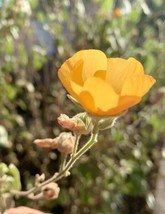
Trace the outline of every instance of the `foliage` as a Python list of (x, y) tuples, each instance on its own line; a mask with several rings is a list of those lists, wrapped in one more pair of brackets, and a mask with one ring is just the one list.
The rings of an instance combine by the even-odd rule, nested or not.
[[(164, 19), (165, 4), (163, 0), (141, 1), (132, 1), (130, 12), (122, 5), (117, 5), (113, 0), (94, 0), (90, 1), (84, 0), (58, 0), (41, 1), (35, 0), (26, 1), (16, 0), (1, 0), (0, 5), (0, 43), (1, 47), (0, 54), (0, 120), (1, 124), (0, 139), (0, 157), (2, 162), (15, 164), (21, 173), (22, 185), (24, 189), (30, 187), (36, 173), (46, 173), (47, 178), (53, 174), (58, 164), (58, 154), (53, 151), (39, 149), (32, 143), (35, 138), (54, 137), (60, 132), (55, 120), (62, 112), (72, 116), (81, 110), (67, 100), (65, 91), (59, 82), (56, 71), (65, 59), (78, 50), (90, 48), (102, 49), (108, 56), (135, 57), (144, 64), (146, 73), (153, 75), (157, 81), (156, 85), (148, 96), (144, 98), (142, 103), (131, 110), (120, 120), (111, 132), (106, 131), (100, 137), (99, 142), (88, 154), (84, 156), (75, 168), (71, 177), (61, 180), (59, 184), (63, 190), (58, 200), (49, 202), (41, 201), (33, 203), (22, 198), (16, 200), (16, 205), (26, 205), (52, 212), (65, 213), (136, 213), (145, 214), (151, 212), (153, 205), (151, 198), (154, 193), (156, 175), (164, 131), (163, 120), (165, 114), (164, 109), (164, 65), (165, 51), (164, 36), (165, 32)], [(120, 9), (120, 14), (114, 13), (115, 9)], [(43, 36), (45, 30), (48, 34), (44, 40)], [(37, 32), (36, 25), (43, 29)]]

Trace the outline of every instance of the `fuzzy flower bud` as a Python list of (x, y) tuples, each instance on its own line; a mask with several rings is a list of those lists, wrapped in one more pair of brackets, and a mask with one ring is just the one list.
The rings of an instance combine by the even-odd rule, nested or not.
[(123, 113), (115, 117), (103, 118), (99, 121), (99, 127), (98, 125), (99, 130), (103, 130), (110, 129), (115, 126), (116, 123), (118, 119), (127, 113), (127, 111), (124, 111)]
[(74, 144), (75, 138), (71, 133), (67, 132), (63, 132), (59, 135), (58, 140), (58, 146), (57, 148), (61, 153), (68, 154), (72, 153), (73, 146)]
[(58, 198), (60, 191), (60, 189), (57, 183), (51, 183), (47, 185), (46, 185), (43, 190), (43, 195), (45, 199), (50, 200)]
[(60, 126), (67, 129), (74, 130), (76, 128), (77, 124), (75, 119), (74, 118), (70, 118), (66, 115), (64, 114), (59, 114), (61, 115), (57, 118), (59, 125), (62, 125)]
[(47, 138), (45, 139), (36, 139), (34, 142), (35, 144), (41, 147), (54, 149), (57, 148), (58, 142), (57, 138), (51, 139), (53, 138)]
[(74, 132), (79, 135), (83, 134), (87, 134), (92, 130), (93, 126), (91, 122), (91, 118), (86, 115), (88, 114), (84, 113), (80, 113), (75, 116), (71, 118), (70, 119), (67, 115), (63, 114), (60, 115), (57, 120), (58, 120), (58, 123), (64, 128), (66, 128), (72, 130)]

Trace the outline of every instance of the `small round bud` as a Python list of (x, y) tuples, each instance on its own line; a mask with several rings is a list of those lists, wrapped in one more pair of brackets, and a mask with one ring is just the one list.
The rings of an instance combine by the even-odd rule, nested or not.
[(43, 190), (43, 195), (45, 199), (50, 200), (58, 198), (60, 191), (60, 189), (57, 183), (51, 183), (47, 185), (46, 185)]
[(68, 154), (72, 153), (73, 146), (74, 144), (75, 138), (71, 133), (67, 132), (63, 132), (59, 135), (58, 140), (58, 146), (57, 148), (61, 153)]

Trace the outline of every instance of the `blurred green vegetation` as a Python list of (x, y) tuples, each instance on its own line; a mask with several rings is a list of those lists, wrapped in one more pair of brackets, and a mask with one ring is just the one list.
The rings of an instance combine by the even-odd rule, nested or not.
[(158, 166), (165, 128), (164, 124), (165, 108), (164, 66), (165, 52), (164, 36), (165, 32), (165, 0), (122, 1), (104, 0), (39, 0), (0, 0), (0, 112), (0, 159), (7, 164), (14, 163), (20, 170), (23, 188), (26, 189), (32, 185), (35, 174), (44, 172), (47, 176), (51, 176), (58, 167), (59, 159), (59, 154), (54, 151), (40, 149), (33, 145), (33, 140), (37, 138), (54, 137), (61, 131), (55, 120), (61, 112), (71, 116), (82, 111), (73, 105), (66, 97), (66, 92), (57, 78), (57, 70), (64, 60), (78, 50), (92, 48), (103, 50), (109, 57), (122, 57), (126, 58), (133, 56), (143, 63), (146, 72), (156, 79), (157, 83), (140, 104), (131, 109), (117, 124), (111, 131), (106, 131), (100, 135), (98, 144), (82, 158), (73, 170), (71, 176), (60, 181), (61, 194), (58, 200), (49, 202), (43, 201), (35, 202), (22, 198), (16, 200), (16, 205), (25, 205), (55, 213), (90, 214), (94, 213), (107, 214), (144, 214), (151, 213), (154, 205), (154, 195)]

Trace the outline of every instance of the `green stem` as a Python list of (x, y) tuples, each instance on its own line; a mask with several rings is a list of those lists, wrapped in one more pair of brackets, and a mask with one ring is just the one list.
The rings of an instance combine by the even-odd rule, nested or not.
[(73, 156), (71, 158), (68, 163), (67, 163), (62, 171), (58, 173), (55, 173), (55, 175), (49, 179), (45, 181), (38, 187), (34, 187), (31, 189), (27, 191), (23, 191), (19, 192), (20, 191), (13, 191), (13, 195), (14, 194), (18, 196), (27, 196), (32, 193), (35, 193), (43, 187), (48, 184), (52, 182), (55, 182), (59, 180), (63, 177), (67, 175), (67, 173), (72, 167), (77, 160), (85, 153), (97, 142), (98, 128), (98, 123), (96, 123), (90, 138), (88, 142)]
[(79, 142), (81, 135), (77, 135), (76, 133), (76, 137), (74, 145), (72, 154), (72, 158), (75, 156), (77, 151)]
[(61, 161), (60, 165), (59, 172), (62, 172), (64, 168), (66, 163), (67, 155), (62, 153), (61, 156)]

